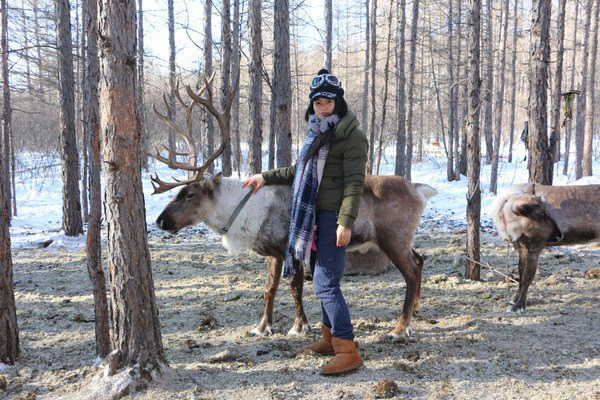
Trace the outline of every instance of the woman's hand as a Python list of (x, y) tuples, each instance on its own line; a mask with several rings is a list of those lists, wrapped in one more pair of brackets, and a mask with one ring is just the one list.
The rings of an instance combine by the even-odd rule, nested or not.
[(336, 242), (336, 246), (341, 247), (346, 246), (349, 244), (351, 236), (351, 228), (346, 227), (341, 225), (338, 225), (336, 233), (337, 238)]
[(262, 175), (263, 174), (257, 174), (248, 178), (243, 182), (242, 187), (243, 188), (254, 185), (254, 188), (253, 193), (255, 193), (265, 185), (265, 181)]

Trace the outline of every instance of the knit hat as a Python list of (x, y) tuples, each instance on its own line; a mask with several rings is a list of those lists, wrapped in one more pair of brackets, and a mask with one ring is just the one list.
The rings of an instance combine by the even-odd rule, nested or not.
[(333, 75), (326, 69), (321, 69), (315, 77), (311, 81), (309, 98), (311, 102), (319, 98), (326, 98), (334, 100), (344, 95), (344, 90), (342, 89), (341, 82), (337, 77)]

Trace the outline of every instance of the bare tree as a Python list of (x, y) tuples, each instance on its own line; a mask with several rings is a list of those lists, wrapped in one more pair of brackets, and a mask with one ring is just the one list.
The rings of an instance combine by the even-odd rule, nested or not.
[[(232, 39), (230, 11), (230, 0), (222, 0), (221, 23), (221, 47), (222, 51), (221, 66), (221, 106), (224, 108), (228, 102), (228, 98), (227, 97), (230, 90), (231, 60), (232, 49), (231, 44)], [(228, 142), (222, 158), (222, 171), (224, 176), (231, 176), (232, 172), (231, 149), (231, 144)], [(229, 129), (230, 123), (229, 115), (226, 120), (227, 125), (227, 129)]]
[(517, 88), (516, 75), (517, 46), (518, 29), (518, 12), (517, 10), (518, 0), (514, 0), (513, 13), (512, 51), (511, 74), (512, 79), (511, 86), (510, 114), (509, 140), (508, 162), (512, 164), (513, 154), (514, 135), (515, 125), (516, 95)]
[(142, 157), (141, 161), (143, 170), (148, 170), (148, 158), (146, 155), (149, 149), (149, 141), (147, 127), (147, 123), (144, 92), (145, 90), (145, 79), (144, 40), (144, 17), (143, 0), (138, 0), (137, 19), (137, 75), (137, 84), (138, 86), (137, 95), (138, 112), (142, 133), (141, 141)]
[[(324, 67), (330, 71), (332, 70), (332, 33), (333, 19), (332, 4), (332, 0), (325, 0), (324, 5), (325, 29), (326, 32), (325, 41)], [(275, 7), (277, 7), (277, 2), (276, 0)]]
[[(204, 73), (205, 77), (211, 76), (213, 72), (212, 59), (212, 48), (213, 44), (212, 35), (212, 0), (206, 0), (205, 3), (204, 37)], [(213, 153), (215, 145), (214, 134), (214, 119), (208, 112), (206, 115), (206, 145), (204, 149), (204, 158)], [(208, 168), (208, 172), (214, 172), (214, 165), (211, 163)]]
[(12, 132), (12, 119), (11, 96), (9, 80), (8, 55), (8, 38), (7, 9), (5, 0), (2, 0), (2, 16), (1, 41), (0, 47), (1, 55), (3, 91), (2, 118), (2, 131), (0, 137), (0, 145), (3, 149), (0, 153), (0, 158), (2, 158), (2, 167), (0, 170), (0, 174), (4, 182), (4, 200), (6, 204), (0, 204), (1, 207), (7, 207), (8, 213), (7, 222), (9, 226), (12, 217), (11, 206), (11, 173), (10, 162), (11, 158), (10, 147)]
[[(579, 1), (575, 1), (575, 8), (574, 25), (572, 41), (573, 45), (571, 61), (571, 69), (570, 90), (573, 90), (575, 85), (576, 58), (577, 40), (577, 26), (579, 10)], [(563, 175), (567, 175), (570, 157), (570, 149), (572, 129), (572, 115), (568, 117), (565, 115), (566, 126), (565, 131), (565, 137), (564, 141), (565, 145), (564, 149), (563, 172), (562, 170)]]
[[(368, 94), (369, 82), (370, 60), (370, 9), (369, 0), (365, 0), (365, 20), (366, 24), (365, 33), (366, 41), (365, 50), (364, 73), (363, 83), (362, 100), (362, 110), (361, 123), (362, 129), (366, 132), (368, 132), (368, 121), (367, 117), (368, 113)], [(368, 168), (366, 169), (370, 172)], [(369, 145), (372, 146), (372, 143)]]
[(411, 178), (412, 157), (413, 151), (413, 123), (412, 125), (414, 102), (413, 98), (414, 88), (414, 77), (416, 53), (417, 30), (418, 24), (419, 0), (413, 0), (411, 36), (409, 70), (407, 97), (408, 99), (408, 107), (406, 124), (407, 128), (407, 140), (405, 166), (405, 176), (409, 181)]
[[(173, 93), (175, 85), (176, 65), (175, 31), (174, 26), (174, 7), (173, 0), (167, 0), (168, 16), (169, 44), (169, 79), (168, 104), (167, 113), (169, 119), (176, 119), (175, 97)], [(168, 129), (168, 146), (170, 150), (170, 154), (174, 154), (176, 150), (176, 142), (175, 131)], [(207, 0), (207, 4), (212, 2)], [(206, 6), (210, 8), (210, 5)]]
[[(240, 61), (241, 57), (240, 40), (240, 0), (234, 0), (233, 5), (232, 41), (232, 55), (231, 68), (232, 82), (239, 82), (240, 74)], [(240, 128), (240, 120), (239, 116), (240, 104), (239, 91), (235, 91), (234, 97), (232, 105), (231, 126), (234, 153), (233, 156), (233, 168), (238, 171), (238, 177), (241, 175), (241, 151)]]
[(280, 167), (291, 165), (291, 110), (292, 104), (290, 59), (289, 10), (289, 0), (280, 0), (275, 2), (274, 17), (274, 38), (275, 46), (273, 70), (273, 91), (275, 95), (275, 124), (274, 129), (277, 145), (277, 166)]
[(370, 46), (371, 50), (370, 61), (371, 82), (370, 93), (370, 113), (369, 140), (370, 145), (367, 166), (367, 174), (373, 174), (374, 160), (375, 134), (376, 126), (376, 98), (377, 100), (376, 91), (376, 79), (377, 57), (377, 0), (371, 0), (372, 7), (371, 12), (371, 20), (370, 24), (371, 30), (371, 41)]
[(86, 243), (87, 263), (87, 268), (93, 290), (95, 318), (95, 334), (96, 354), (104, 359), (110, 353), (110, 347), (108, 303), (106, 292), (106, 281), (102, 266), (101, 249), (101, 230), (102, 204), (100, 175), (101, 165), (99, 112), (98, 93), (99, 75), (97, 16), (98, 0), (88, 0), (83, 3), (83, 25), (87, 38), (87, 53), (83, 91), (84, 125), (85, 137), (89, 139), (89, 152), (90, 212)]
[(529, 182), (552, 185), (551, 164), (551, 154), (548, 146), (547, 127), (547, 89), (549, 57), (549, 34), (551, 6), (551, 0), (538, 0), (534, 2), (533, 11), (531, 37), (531, 56), (529, 70), (528, 129), (529, 159)]
[(262, 118), (261, 114), (262, 92), (262, 43), (261, 20), (261, 0), (249, 0), (249, 15), (251, 58), (250, 61), (250, 92), (249, 109), (251, 142), (250, 149), (250, 173), (259, 173), (262, 169)]
[(586, 93), (587, 98), (586, 103), (588, 106), (585, 112), (586, 127), (585, 127), (583, 148), (582, 161), (582, 170), (583, 176), (592, 176), (592, 162), (594, 127), (595, 111), (595, 85), (596, 65), (598, 46), (598, 19), (600, 7), (600, 2), (597, 0), (593, 17), (593, 22), (591, 46), (589, 58), (589, 89)]
[(498, 80), (496, 90), (494, 113), (494, 136), (490, 187), (490, 192), (496, 194), (497, 192), (497, 184), (499, 160), (501, 144), (502, 121), (505, 83), (505, 74), (506, 48), (508, 29), (509, 0), (503, 0), (503, 15), (504, 15), (502, 31), (502, 42), (500, 52), (500, 58), (498, 66)]
[(406, 84), (405, 71), (405, 36), (406, 14), (406, 0), (401, 0), (397, 3), (396, 14), (396, 18), (398, 22), (396, 33), (395, 61), (396, 65), (396, 111), (397, 115), (396, 120), (396, 146), (395, 175), (403, 176), (405, 172), (406, 137), (405, 116), (405, 88)]
[(69, 0), (55, 0), (56, 15), (57, 43), (59, 60), (60, 126), (63, 190), (63, 229), (66, 236), (76, 236), (83, 233), (83, 227), (81, 211), (80, 194), (78, 183), (79, 171), (78, 151), (76, 145), (75, 118), (73, 65), (71, 38), (70, 9)]
[(467, 169), (468, 179), (467, 210), (467, 244), (466, 248), (467, 258), (465, 277), (474, 280), (480, 280), (480, 233), (481, 194), (480, 185), (480, 145), (479, 124), (480, 102), (480, 88), (481, 84), (479, 75), (480, 61), (480, 24), (481, 0), (469, 0), (468, 21), (469, 28), (468, 41), (469, 62), (468, 77), (468, 95), (469, 102), (466, 125), (468, 138), (468, 165)]
[(100, 91), (101, 128), (104, 135), (104, 152), (106, 203), (107, 236), (110, 279), (112, 340), (113, 351), (109, 359), (115, 368), (108, 373), (115, 373), (116, 369), (128, 366), (151, 369), (164, 359), (164, 354), (147, 242), (146, 219), (141, 179), (140, 145), (139, 140), (141, 133), (136, 110), (136, 65), (135, 61), (136, 45), (135, 17), (135, 0), (102, 0), (99, 9)]
[[(7, 192), (6, 187), (10, 185), (10, 181), (4, 173), (0, 175), (0, 363), (14, 364), (19, 356), (19, 340), (14, 293), (10, 234), (9, 227), (11, 218), (10, 207), (10, 200), (6, 198)], [(3, 131), (7, 129), (7, 116), (10, 121), (10, 99), (6, 97), (8, 90), (7, 45), (8, 32), (7, 25), (7, 13), (6, 0), (0, 0), (1, 34), (2, 67), (3, 85)], [(6, 169), (4, 157), (0, 157), (0, 172)], [(4, 146), (0, 140), (0, 151)]]
[(453, 147), (455, 132), (456, 106), (454, 92), (455, 94), (454, 75), (453, 40), (453, 0), (448, 0), (448, 11), (447, 22), (448, 36), (447, 40), (448, 62), (447, 66), (449, 83), (448, 98), (449, 105), (448, 120), (448, 143), (446, 152), (447, 154), (447, 180), (450, 181), (454, 180), (455, 173), (454, 172), (454, 145)]
[[(464, 132), (464, 111), (465, 107), (463, 102), (459, 101), (462, 95), (461, 92), (466, 91), (465, 89), (466, 85), (462, 84), (461, 72), (463, 68), (462, 51), (462, 11), (463, 7), (462, 0), (458, 0), (457, 9), (458, 9), (456, 42), (457, 40), (456, 74), (457, 87), (454, 91), (454, 102), (456, 110), (455, 126), (454, 131), (455, 131), (454, 152), (455, 157), (454, 176), (454, 181), (460, 181), (461, 173), (461, 138)], [(466, 136), (464, 140), (466, 143)]]
[(559, 6), (557, 24), (557, 54), (554, 86), (553, 95), (552, 120), (550, 139), (550, 151), (552, 156), (551, 175), (553, 175), (553, 163), (558, 161), (560, 157), (560, 117), (561, 93), (563, 77), (564, 34), (565, 28), (565, 12), (566, 0), (559, 0)]
[(484, 103), (483, 126), (483, 130), (486, 148), (486, 164), (490, 164), (492, 159), (493, 149), (492, 122), (492, 104), (494, 83), (493, 78), (493, 24), (492, 0), (486, 0), (486, 13), (485, 17), (486, 23), (486, 33), (483, 41), (485, 48), (485, 63), (486, 67), (485, 78), (485, 89), (483, 95)]
[(593, 8), (594, 0), (587, 0), (585, 4), (586, 16), (584, 27), (584, 39), (582, 61), (582, 73), (580, 93), (577, 97), (576, 119), (575, 136), (575, 178), (580, 179), (583, 175), (583, 170), (582, 166), (583, 158), (584, 136), (585, 128), (586, 124), (585, 115), (588, 85), (587, 83), (589, 55), (589, 47), (590, 25)]

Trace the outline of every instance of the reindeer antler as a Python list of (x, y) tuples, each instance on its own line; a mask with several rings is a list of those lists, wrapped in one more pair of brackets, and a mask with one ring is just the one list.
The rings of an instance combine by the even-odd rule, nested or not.
[[(188, 105), (183, 100), (179, 91), (180, 80), (178, 78), (176, 87), (173, 90), (179, 103), (186, 111), (186, 124), (187, 130), (183, 131), (170, 119), (166, 116), (160, 113), (153, 103), (153, 110), (163, 122), (181, 136), (188, 146), (189, 151), (194, 151), (193, 166), (191, 163), (187, 164), (171, 160), (161, 155), (160, 151), (156, 148), (156, 154), (148, 154), (148, 155), (169, 166), (178, 169), (182, 169), (196, 174), (185, 180), (178, 180), (174, 178), (175, 182), (166, 182), (161, 180), (156, 173), (151, 179), (154, 190), (153, 194), (162, 193), (172, 189), (176, 187), (186, 185), (200, 179), (211, 163), (222, 154), (223, 154), (230, 140), (230, 134), (228, 121), (234, 96), (238, 88), (239, 76), (236, 80), (235, 84), (228, 94), (228, 98), (227, 103), (223, 112), (219, 112), (214, 105), (211, 84), (215, 76), (214, 72), (210, 77), (204, 76), (204, 85), (195, 93), (189, 85), (186, 85), (186, 92), (192, 100)], [(218, 123), (221, 134), (221, 146), (205, 162), (202, 166), (198, 167), (195, 164), (196, 147), (191, 134), (192, 130), (192, 115), (193, 107), (197, 104), (201, 104), (214, 116)], [(180, 153), (173, 154), (171, 150), (167, 149), (171, 155), (176, 155)], [(207, 95), (207, 98), (202, 97), (205, 91)], [(166, 105), (166, 96), (162, 95)], [(192, 161), (192, 157), (189, 153), (190, 161)]]

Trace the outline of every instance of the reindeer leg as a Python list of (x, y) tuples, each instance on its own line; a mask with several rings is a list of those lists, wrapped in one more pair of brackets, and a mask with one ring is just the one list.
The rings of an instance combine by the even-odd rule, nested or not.
[[(417, 291), (416, 295), (414, 308), (413, 312), (413, 316), (417, 316), (421, 308), (420, 297), (421, 299), (421, 287), (422, 279), (419, 279), (418, 282)], [(413, 249), (412, 248), (412, 252), (413, 258), (417, 265), (421, 271), (421, 277), (424, 263), (424, 260), (422, 256)]]
[(388, 334), (393, 340), (397, 340), (405, 336), (410, 336), (413, 331), (411, 321), (419, 291), (422, 264), (418, 264), (417, 260), (413, 255), (412, 249), (407, 249), (395, 248), (393, 242), (384, 243), (383, 239), (378, 245), (386, 254), (403, 275), (406, 283), (406, 290), (404, 303), (400, 319), (395, 328)]
[(268, 256), (266, 257), (267, 265), (267, 279), (265, 283), (264, 296), (264, 304), (263, 315), (260, 322), (249, 334), (253, 336), (266, 336), (272, 334), (272, 320), (274, 301), (279, 284), (282, 271), (283, 259), (280, 257)]
[(542, 242), (524, 237), (519, 240), (519, 271), (520, 275), (519, 290), (514, 302), (508, 311), (521, 314), (525, 313), (528, 289), (536, 273), (539, 261), (539, 255), (546, 245)]
[(298, 336), (302, 335), (310, 330), (307, 318), (304, 311), (302, 297), (304, 280), (305, 276), (303, 266), (301, 270), (296, 272), (296, 274), (290, 283), (291, 294), (294, 300), (295, 310), (295, 317), (294, 324), (287, 334), (291, 336)]

